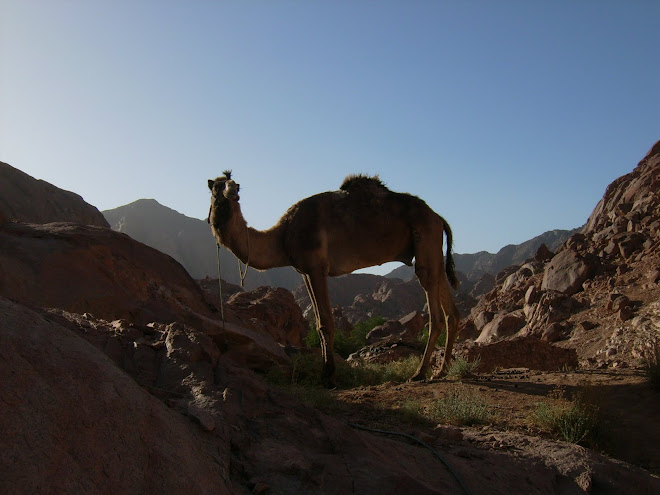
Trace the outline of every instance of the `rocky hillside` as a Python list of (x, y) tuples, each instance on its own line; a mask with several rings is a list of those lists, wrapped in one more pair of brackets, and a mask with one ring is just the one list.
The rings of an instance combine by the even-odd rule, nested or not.
[(93, 206), (85, 202), (78, 194), (64, 190), (42, 180), (38, 180), (19, 170), (5, 163), (0, 162), (0, 221), (6, 221), (17, 220), (30, 223), (71, 222), (108, 228), (108, 224), (101, 213)]
[[(124, 206), (102, 212), (113, 230), (127, 234), (134, 239), (171, 256), (182, 264), (193, 278), (200, 279), (207, 277), (216, 278), (218, 273), (216, 243), (206, 221), (188, 217), (162, 205), (152, 199), (142, 199)], [(302, 282), (299, 274), (289, 267), (284, 267), (259, 272), (251, 268), (245, 280), (245, 287), (249, 290), (265, 285), (275, 287), (282, 287), (292, 290)], [(222, 278), (234, 284), (240, 283), (236, 257), (222, 246), (221, 253)]]
[(480, 345), (526, 337), (534, 337), (563, 348), (575, 349), (581, 366), (585, 368), (617, 368), (637, 365), (644, 354), (658, 338), (660, 311), (660, 163), (660, 143), (654, 146), (632, 172), (616, 180), (609, 186), (581, 232), (574, 234), (554, 252), (542, 251), (521, 265), (510, 267), (499, 275), (496, 286), (479, 301), (463, 324), (462, 337), (477, 339), (473, 355), (479, 352)]

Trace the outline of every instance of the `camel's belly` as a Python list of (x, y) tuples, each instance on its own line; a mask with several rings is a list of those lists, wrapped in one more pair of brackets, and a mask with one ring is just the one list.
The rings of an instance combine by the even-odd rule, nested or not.
[(389, 262), (398, 261), (411, 266), (413, 258), (412, 249), (408, 249), (407, 246), (402, 246), (398, 243), (383, 244), (370, 246), (357, 246), (349, 243), (340, 249), (329, 246), (328, 252), (329, 276), (336, 276), (351, 273), (356, 270), (373, 266), (377, 266)]

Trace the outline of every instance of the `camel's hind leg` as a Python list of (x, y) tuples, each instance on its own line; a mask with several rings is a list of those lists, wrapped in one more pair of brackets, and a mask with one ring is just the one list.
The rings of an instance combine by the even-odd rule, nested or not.
[(332, 388), (336, 387), (335, 378), (334, 347), (334, 340), (335, 330), (334, 319), (332, 315), (331, 306), (327, 284), (327, 276), (317, 274), (311, 275), (307, 274), (303, 274), (303, 278), (310, 297), (315, 313), (317, 324), (317, 329), (320, 339), (321, 349), (323, 362), (322, 379), (323, 385), (328, 388)]
[[(429, 338), (419, 368), (411, 380), (424, 380), (428, 372), (432, 355), (438, 338), (445, 328), (447, 334), (444, 357), (439, 374), (443, 375), (447, 373), (448, 366), (451, 361), (452, 349), (458, 333), (458, 325), (460, 316), (450, 291), (450, 287), (444, 267), (444, 259), (436, 244), (429, 250), (429, 246), (420, 246), (416, 251), (415, 271), (420, 283), (426, 292), (429, 311)], [(438, 246), (443, 246), (441, 238)]]

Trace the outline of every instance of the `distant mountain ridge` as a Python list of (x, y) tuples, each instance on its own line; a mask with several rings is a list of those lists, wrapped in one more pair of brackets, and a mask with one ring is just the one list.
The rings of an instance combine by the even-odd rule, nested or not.
[[(504, 269), (512, 265), (517, 265), (532, 257), (543, 243), (553, 252), (573, 234), (580, 231), (582, 227), (570, 230), (557, 230), (548, 231), (520, 244), (511, 244), (504, 247), (496, 254), (489, 253), (485, 251), (472, 254), (455, 254), (454, 257), (456, 269), (464, 274), (468, 280), (475, 282), (486, 273), (495, 275)], [(414, 267), (402, 266), (384, 276), (391, 278), (399, 278), (403, 280), (408, 280), (414, 276)]]
[[(142, 199), (114, 209), (101, 211), (113, 230), (127, 234), (134, 239), (169, 255), (181, 263), (191, 276), (196, 279), (202, 279), (206, 277), (217, 278), (218, 270), (218, 263), (216, 243), (209, 226), (205, 221), (186, 216), (151, 199)], [(291, 290), (301, 284), (301, 276), (292, 267), (283, 267), (260, 272), (251, 268), (245, 280), (245, 289), (250, 290), (263, 285), (285, 288)], [(236, 257), (223, 246), (220, 251), (220, 261), (223, 280), (235, 284), (240, 284)]]

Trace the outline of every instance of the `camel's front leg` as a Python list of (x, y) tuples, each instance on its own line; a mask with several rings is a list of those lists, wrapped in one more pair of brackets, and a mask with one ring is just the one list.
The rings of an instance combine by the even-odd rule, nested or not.
[(336, 388), (335, 375), (334, 350), (334, 341), (335, 329), (334, 320), (332, 314), (328, 288), (327, 283), (327, 274), (316, 274), (304, 274), (303, 279), (308, 290), (315, 313), (317, 322), (317, 329), (320, 339), (323, 363), (322, 380), (323, 385), (328, 388)]

